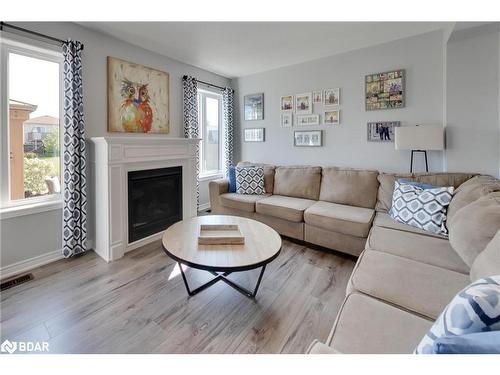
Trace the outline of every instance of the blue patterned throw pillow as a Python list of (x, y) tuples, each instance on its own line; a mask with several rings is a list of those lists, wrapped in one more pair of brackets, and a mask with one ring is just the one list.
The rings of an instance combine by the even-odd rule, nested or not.
[(473, 333), (499, 331), (500, 329), (500, 275), (478, 280), (465, 288), (456, 295), (440, 315), (429, 331), (423, 338), (415, 350), (415, 354), (432, 354), (436, 353), (436, 347), (435, 343), (439, 338), (464, 335)]
[(235, 193), (236, 191), (236, 171), (234, 166), (230, 166), (228, 170), (228, 177), (229, 183), (228, 192), (231, 193)]
[(236, 167), (236, 193), (241, 194), (250, 194), (261, 195), (265, 193), (264, 186), (264, 171), (263, 167), (257, 167), (253, 166), (251, 167)]
[(429, 189), (425, 189), (409, 184), (401, 183), (396, 180), (392, 201), (392, 206), (389, 212), (390, 216), (396, 221), (422, 229), (437, 234), (447, 234), (447, 229), (445, 225), (447, 208), (452, 198), (454, 189), (453, 187), (437, 187)]

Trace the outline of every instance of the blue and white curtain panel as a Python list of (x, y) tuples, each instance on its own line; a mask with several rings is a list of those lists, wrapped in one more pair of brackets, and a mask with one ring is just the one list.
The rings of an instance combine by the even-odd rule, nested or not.
[(64, 147), (63, 160), (63, 184), (64, 188), (63, 201), (63, 255), (67, 258), (85, 252), (87, 248), (87, 208), (86, 185), (86, 152), (83, 106), (82, 73), (82, 57), (83, 43), (69, 40), (63, 44), (64, 66), (64, 109), (63, 142)]
[[(184, 138), (199, 138), (198, 110), (197, 89), (197, 80), (191, 76), (185, 76), (183, 79), (183, 112), (184, 134)], [(199, 207), (199, 143), (196, 149), (196, 194), (197, 210)]]
[(225, 176), (228, 177), (229, 167), (233, 165), (233, 157), (234, 135), (233, 109), (234, 105), (234, 92), (232, 88), (227, 87), (222, 91), (223, 99), (224, 127), (224, 139), (225, 161), (224, 170)]

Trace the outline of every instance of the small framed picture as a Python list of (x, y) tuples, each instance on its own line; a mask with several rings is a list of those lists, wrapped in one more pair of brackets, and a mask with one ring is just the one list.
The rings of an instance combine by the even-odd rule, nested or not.
[(282, 113), (281, 116), (281, 127), (290, 127), (292, 126), (293, 118), (293, 114), (291, 113)]
[(323, 96), (324, 103), (322, 103), (326, 106), (336, 106), (340, 104), (340, 89), (338, 88), (335, 88), (331, 89), (325, 89), (324, 92), (324, 98)]
[(244, 141), (247, 142), (264, 142), (265, 140), (265, 128), (246, 128), (248, 129), (244, 129)]
[(295, 113), (298, 114), (312, 114), (312, 93), (304, 93), (302, 94), (297, 94), (295, 97)]
[(319, 125), (319, 115), (315, 114), (310, 114), (312, 115), (297, 115), (296, 121), (296, 125), (299, 126), (318, 125)]
[(340, 123), (340, 110), (336, 109), (337, 110), (325, 110), (324, 113), (324, 124), (327, 125), (339, 125)]
[(282, 96), (280, 100), (280, 107), (281, 111), (285, 112), (286, 111), (293, 111), (294, 103), (294, 96), (292, 95), (284, 95), (286, 96)]
[(367, 125), (367, 140), (370, 142), (394, 142), (395, 134), (395, 128), (400, 126), (400, 121), (393, 121), (391, 122), (369, 122)]
[(244, 111), (245, 121), (260, 120), (264, 120), (264, 96), (263, 92), (258, 94), (244, 95)]
[(322, 98), (323, 98), (321, 89), (320, 91), (313, 91), (313, 103), (322, 103)]
[(322, 147), (322, 130), (315, 130), (311, 131), (294, 131), (294, 146), (299, 147)]
[(365, 107), (366, 111), (387, 109), (395, 109), (405, 107), (405, 70), (403, 69), (381, 73), (370, 74), (365, 77)]

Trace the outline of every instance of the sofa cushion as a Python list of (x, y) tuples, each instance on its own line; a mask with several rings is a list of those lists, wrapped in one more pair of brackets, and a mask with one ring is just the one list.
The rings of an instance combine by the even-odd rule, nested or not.
[(428, 320), (395, 307), (365, 295), (355, 293), (347, 296), (337, 318), (328, 343), (335, 351), (348, 354), (411, 354), (421, 338), (433, 323)]
[(243, 161), (237, 164), (238, 167), (253, 166), (260, 166), (264, 168), (264, 188), (266, 193), (272, 194), (274, 186), (274, 182), (275, 166), (270, 164), (259, 163), (255, 163)]
[(324, 167), (322, 170), (321, 186), (319, 200), (353, 206), (369, 208), (374, 208), (376, 203), (378, 187), (379, 184), (377, 180), (378, 172), (376, 171), (343, 168), (331, 167)]
[(276, 168), (275, 172), (274, 187), (273, 194), (306, 199), (318, 200), (319, 196), (321, 176), (321, 167), (295, 166), (281, 166)]
[(255, 194), (260, 195), (265, 193), (264, 184), (264, 171), (263, 167), (236, 167), (236, 192), (239, 194)]
[(413, 233), (439, 238), (447, 238), (447, 236), (432, 233), (419, 228), (414, 227), (409, 225), (398, 222), (391, 218), (389, 214), (384, 212), (380, 211), (376, 213), (373, 223), (374, 226), (382, 227), (407, 232)]
[(303, 222), (303, 215), (305, 210), (317, 201), (312, 200), (278, 195), (274, 195), (258, 201), (256, 204), (256, 212), (265, 215), (276, 217), (295, 222)]
[(256, 202), (269, 196), (270, 195), (246, 195), (235, 193), (226, 193), (219, 196), (219, 201), (220, 205), (226, 207), (240, 210), (248, 212), (255, 212), (255, 204)]
[(500, 275), (500, 229), (499, 229), (493, 239), (489, 243), (485, 249), (478, 255), (473, 264), (471, 268), (470, 277), (471, 275), (471, 281), (495, 275)]
[(487, 195), (492, 192), (500, 190), (500, 181), (490, 176), (476, 176), (462, 184), (455, 192), (452, 200), (448, 208), (447, 217), (448, 223), (454, 216), (458, 210), (480, 198)]
[(377, 211), (381, 211), (388, 212), (391, 207), (392, 203), (392, 198), (394, 190), (395, 182), (400, 178), (404, 178), (411, 179), (413, 174), (396, 174), (380, 173), (377, 178), (379, 185), (377, 196), (377, 203), (375, 207)]
[(304, 213), (304, 219), (305, 223), (325, 229), (350, 235), (360, 237), (366, 237), (370, 229), (375, 211), (372, 209), (320, 201), (318, 201), (308, 208)]
[(500, 192), (493, 192), (469, 204), (458, 211), (453, 217), (448, 225), (450, 242), (453, 247), (466, 263), (471, 266), (476, 258), (485, 248), (500, 228)]
[(465, 274), (469, 274), (470, 267), (466, 265), (459, 255), (452, 248), (448, 240), (440, 238), (386, 228), (382, 227), (374, 226), (371, 231), (366, 244), (366, 248), (398, 256)]
[(359, 259), (350, 280), (349, 290), (356, 290), (435, 320), (444, 308), (457, 292), (470, 283), (469, 276), (464, 274), (390, 254), (373, 250), (365, 250)]

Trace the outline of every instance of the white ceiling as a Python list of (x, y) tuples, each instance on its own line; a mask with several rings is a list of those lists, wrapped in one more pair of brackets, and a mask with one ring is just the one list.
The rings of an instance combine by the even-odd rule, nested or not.
[(388, 42), (440, 29), (452, 29), (454, 24), (450, 22), (85, 22), (81, 25), (104, 33), (155, 52), (221, 75), (230, 78), (239, 77), (320, 58), (348, 51)]

